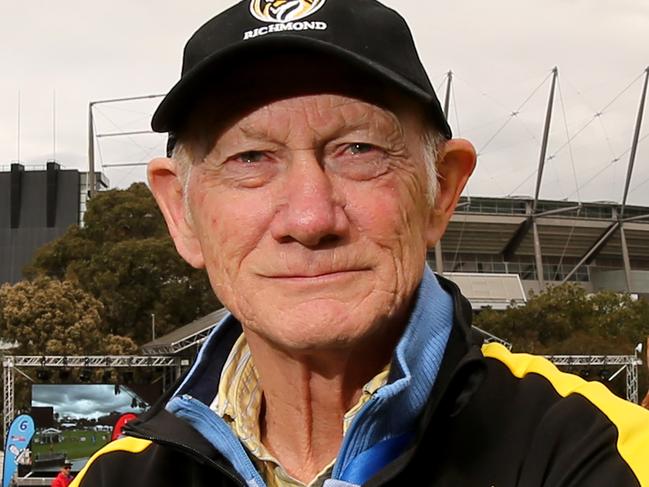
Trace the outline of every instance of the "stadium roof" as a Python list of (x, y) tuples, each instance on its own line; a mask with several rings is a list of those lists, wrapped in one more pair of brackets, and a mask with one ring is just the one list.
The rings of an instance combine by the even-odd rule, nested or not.
[[(620, 206), (614, 203), (582, 203), (559, 201), (540, 201), (537, 207), (536, 220), (543, 257), (564, 257), (582, 258), (609, 230), (613, 230), (597, 252), (599, 256), (619, 259), (622, 251), (619, 233), (613, 226), (622, 220), (631, 259), (649, 262), (649, 207), (626, 207), (623, 219), (619, 217)], [(518, 198), (465, 198), (454, 215), (442, 240), (443, 253), (478, 254), (502, 255), (506, 261), (516, 256), (534, 256), (533, 233), (531, 229), (532, 217), (529, 211), (533, 200)]]
[(176, 329), (170, 333), (165, 335), (142, 346), (142, 353), (149, 355), (170, 354), (175, 354), (202, 342), (206, 339), (212, 329), (225, 317), (228, 312), (225, 308), (221, 308), (209, 314), (195, 320), (188, 324)]

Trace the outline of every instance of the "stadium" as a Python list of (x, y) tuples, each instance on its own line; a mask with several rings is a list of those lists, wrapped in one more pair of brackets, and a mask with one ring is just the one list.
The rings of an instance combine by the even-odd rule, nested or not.
[[(619, 218), (620, 206), (613, 203), (589, 203), (581, 204), (563, 201), (538, 201), (537, 213), (533, 215), (534, 200), (522, 198), (465, 198), (453, 217), (441, 244), (441, 263), (433, 253), (429, 259), (433, 268), (451, 276), (467, 273), (472, 277), (463, 281), (469, 295), (481, 292), (497, 293), (505, 289), (502, 279), (488, 281), (480, 275), (514, 275), (519, 276), (526, 296), (531, 291), (538, 292), (548, 285), (563, 283), (568, 281), (577, 282), (590, 291), (607, 290), (633, 293), (645, 297), (649, 296), (649, 207), (626, 207), (624, 220)], [(497, 299), (508, 301), (521, 298), (520, 293), (490, 297), (486, 295), (475, 296), (478, 305), (495, 304)]]

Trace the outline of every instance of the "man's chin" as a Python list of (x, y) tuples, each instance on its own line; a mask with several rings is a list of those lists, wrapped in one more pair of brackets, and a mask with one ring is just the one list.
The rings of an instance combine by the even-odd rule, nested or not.
[(385, 325), (385, 318), (389, 313), (388, 308), (381, 313), (381, 307), (377, 302), (375, 306), (367, 305), (371, 303), (341, 303), (335, 300), (319, 299), (319, 300), (296, 304), (279, 310), (275, 309), (267, 314), (277, 318), (265, 319), (263, 323), (255, 323), (253, 327), (254, 333), (273, 346), (288, 351), (309, 353), (321, 351), (350, 349), (380, 332), (379, 328)]

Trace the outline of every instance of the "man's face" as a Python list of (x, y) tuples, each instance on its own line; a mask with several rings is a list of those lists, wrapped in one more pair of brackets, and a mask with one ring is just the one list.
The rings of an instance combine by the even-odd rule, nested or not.
[(249, 331), (282, 348), (303, 350), (346, 346), (404, 320), (411, 297), (421, 279), (427, 248), (427, 228), (430, 223), (420, 117), (405, 104), (390, 110), (345, 94), (305, 94), (268, 102), (237, 118), (215, 136), (215, 145), (203, 162), (194, 166), (187, 186), (192, 229), (200, 248), (201, 256), (216, 294)]

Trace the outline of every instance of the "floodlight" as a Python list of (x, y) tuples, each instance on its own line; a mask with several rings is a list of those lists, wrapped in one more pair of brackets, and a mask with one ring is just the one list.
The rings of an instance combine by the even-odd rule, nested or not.
[(92, 378), (92, 372), (89, 368), (85, 368), (81, 370), (79, 374), (79, 378), (81, 382), (89, 382)]
[(38, 379), (38, 380), (45, 381), (49, 380), (51, 377), (51, 372), (46, 369), (42, 368), (37, 370), (36, 375)]

